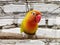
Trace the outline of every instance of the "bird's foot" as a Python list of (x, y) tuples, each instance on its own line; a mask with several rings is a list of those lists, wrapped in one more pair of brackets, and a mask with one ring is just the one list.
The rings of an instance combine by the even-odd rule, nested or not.
[(37, 39), (38, 38), (37, 35), (30, 35), (23, 33), (22, 34), (24, 40), (24, 38), (29, 39)]
[(28, 35), (28, 39), (37, 39), (37, 36), (35, 35)]
[(28, 35), (23, 32), (23, 34), (22, 32), (23, 38), (28, 38)]
[(37, 39), (38, 38), (36, 34), (35, 36), (34, 34), (33, 39)]

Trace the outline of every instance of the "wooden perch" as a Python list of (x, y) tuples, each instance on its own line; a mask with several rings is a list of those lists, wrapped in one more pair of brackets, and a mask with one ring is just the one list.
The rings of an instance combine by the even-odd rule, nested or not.
[[(5, 32), (0, 32), (0, 39), (27, 39), (27, 38), (22, 36), (22, 34), (15, 33), (11, 33), (7, 32), (9, 33)], [(31, 38), (34, 39), (60, 39), (60, 38), (50, 37), (41, 36), (37, 36), (37, 38)]]
[(5, 32), (0, 32), (0, 39), (21, 39), (22, 37), (22, 35), (17, 33), (11, 33), (7, 32), (9, 33)]

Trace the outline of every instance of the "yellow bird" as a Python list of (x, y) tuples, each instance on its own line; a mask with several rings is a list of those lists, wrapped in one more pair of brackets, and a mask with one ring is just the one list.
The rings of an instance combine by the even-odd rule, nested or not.
[[(42, 15), (40, 11), (36, 10), (31, 10), (28, 12), (27, 13), (21, 24), (21, 34), (23, 32), (28, 35), (28, 38), (32, 38), (33, 36), (34, 35), (35, 35), (38, 27), (38, 23), (41, 19), (41, 15)], [(32, 36), (31, 37), (31, 35), (32, 35)]]

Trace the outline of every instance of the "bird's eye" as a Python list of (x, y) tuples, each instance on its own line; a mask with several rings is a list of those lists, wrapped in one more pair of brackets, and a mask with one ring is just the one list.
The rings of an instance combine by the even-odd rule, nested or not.
[(36, 13), (34, 12), (32, 12), (32, 15), (36, 15)]

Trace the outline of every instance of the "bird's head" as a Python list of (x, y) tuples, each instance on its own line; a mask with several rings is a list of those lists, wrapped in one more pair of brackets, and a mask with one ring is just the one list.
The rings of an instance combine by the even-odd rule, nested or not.
[(38, 23), (41, 19), (41, 15), (42, 15), (40, 11), (36, 10), (32, 10), (28, 12), (26, 17), (29, 17), (26, 19), (30, 19), (28, 20), (36, 22)]

